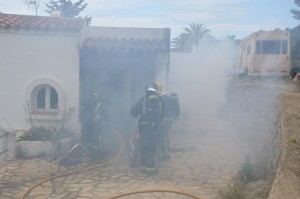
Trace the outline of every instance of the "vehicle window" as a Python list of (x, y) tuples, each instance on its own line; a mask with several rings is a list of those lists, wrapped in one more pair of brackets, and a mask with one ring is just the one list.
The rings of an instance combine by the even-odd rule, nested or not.
[(281, 40), (262, 40), (261, 50), (261, 54), (280, 54), (281, 44)]

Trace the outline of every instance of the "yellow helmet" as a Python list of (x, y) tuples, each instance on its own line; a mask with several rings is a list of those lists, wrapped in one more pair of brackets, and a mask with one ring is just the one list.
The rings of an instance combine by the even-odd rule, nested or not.
[(157, 85), (158, 93), (162, 93), (163, 91), (163, 85), (162, 87), (161, 83), (157, 82), (154, 83)]

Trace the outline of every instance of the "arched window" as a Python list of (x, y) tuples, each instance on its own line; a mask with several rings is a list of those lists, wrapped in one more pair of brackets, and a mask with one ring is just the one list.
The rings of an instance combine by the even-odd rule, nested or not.
[(32, 106), (33, 112), (52, 112), (54, 113), (58, 111), (58, 107), (59, 101), (58, 94), (55, 88), (54, 88), (50, 85), (46, 84), (42, 84), (37, 86), (33, 89), (31, 97), (33, 105), (32, 103)]
[(35, 119), (39, 120), (47, 119), (60, 120), (65, 109), (64, 98), (64, 93), (62, 87), (55, 81), (51, 79), (45, 78), (41, 78), (35, 80), (28, 85), (25, 92), (25, 106), (29, 114), (25, 114), (28, 119)]

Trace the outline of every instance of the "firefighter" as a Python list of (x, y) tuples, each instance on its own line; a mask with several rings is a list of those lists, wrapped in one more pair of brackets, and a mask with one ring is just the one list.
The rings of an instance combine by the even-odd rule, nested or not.
[(163, 112), (163, 105), (153, 84), (146, 87), (145, 92), (145, 96), (141, 97), (136, 104), (132, 106), (131, 111), (131, 115), (135, 117), (139, 117), (138, 126), (139, 135), (140, 155), (140, 164), (142, 171), (150, 173), (157, 173), (157, 151), (158, 141), (160, 130), (160, 126), (162, 118)]
[(162, 101), (164, 105), (164, 113), (161, 126), (161, 132), (159, 142), (159, 148), (158, 146), (159, 152), (159, 159), (162, 160), (169, 160), (170, 158), (169, 133), (172, 123), (177, 120), (180, 114), (180, 109), (178, 97), (176, 93), (171, 93), (169, 96), (164, 90), (162, 85), (158, 82), (154, 83), (156, 84), (158, 91), (159, 96)]
[(94, 157), (100, 151), (101, 145), (102, 130), (101, 125), (104, 115), (104, 109), (101, 96), (100, 96), (99, 92), (94, 92), (88, 99), (86, 102), (84, 102), (81, 108), (81, 112), (83, 127), (83, 131), (81, 137), (81, 141), (84, 146), (86, 146), (88, 153)]

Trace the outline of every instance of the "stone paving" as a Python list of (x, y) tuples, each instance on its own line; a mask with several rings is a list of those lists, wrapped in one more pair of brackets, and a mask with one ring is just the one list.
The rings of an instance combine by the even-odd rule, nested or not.
[[(219, 122), (208, 128), (193, 128), (192, 130), (171, 134), (171, 146), (178, 149), (188, 146), (193, 146), (190, 150), (174, 151), (171, 155), (171, 160), (167, 161), (161, 162), (159, 166), (159, 173), (156, 175), (148, 176), (136, 169), (130, 167), (126, 155), (109, 165), (91, 170), (83, 171), (51, 180), (44, 183), (32, 190), (25, 198), (30, 199), (70, 199), (75, 198), (80, 199), (109, 198), (121, 194), (139, 190), (154, 189), (161, 189), (174, 190), (186, 192), (204, 199), (211, 199), (216, 198), (216, 194), (219, 187), (224, 185), (232, 176), (244, 161), (245, 155), (250, 152), (250, 148), (247, 144), (247, 140), (237, 132), (226, 124)], [(77, 169), (82, 168), (86, 168), (91, 165), (80, 165), (76, 167), (63, 167), (58, 165), (56, 161), (50, 161), (46, 159), (31, 159), (29, 160), (20, 160), (12, 161), (0, 168), (0, 199), (8, 199), (21, 198), (28, 189), (38, 183), (47, 178)], [(143, 198), (147, 199), (162, 198), (190, 198), (190, 197), (172, 193), (163, 193), (144, 193), (120, 198)]]

